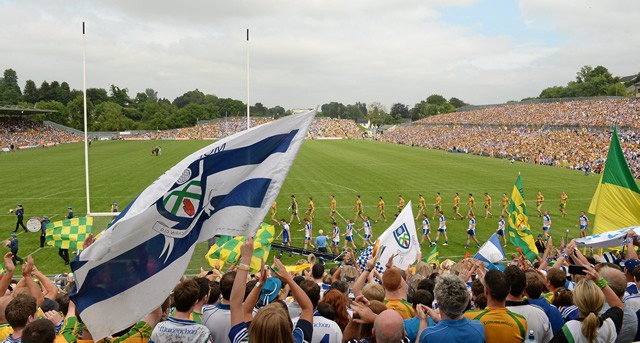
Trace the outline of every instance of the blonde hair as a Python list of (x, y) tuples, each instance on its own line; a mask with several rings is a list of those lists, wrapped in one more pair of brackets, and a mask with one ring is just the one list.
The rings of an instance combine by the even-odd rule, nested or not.
[(249, 328), (249, 341), (253, 343), (262, 343), (279, 342), (292, 343), (294, 342), (293, 337), (292, 325), (288, 315), (279, 304), (273, 303), (260, 309), (256, 314)]
[(415, 270), (415, 274), (418, 274), (423, 276), (424, 277), (428, 277), (432, 274), (433, 270), (433, 268), (430, 264), (421, 261), (416, 264)]
[(377, 283), (368, 283), (363, 287), (362, 292), (362, 294), (369, 300), (376, 300), (382, 302), (384, 301), (385, 295), (385, 291), (383, 286)]
[(587, 339), (589, 343), (593, 342), (597, 339), (600, 322), (598, 315), (604, 306), (605, 298), (601, 290), (593, 281), (584, 279), (578, 282), (575, 287), (573, 293), (573, 299), (580, 312), (585, 316), (582, 325), (582, 333)]

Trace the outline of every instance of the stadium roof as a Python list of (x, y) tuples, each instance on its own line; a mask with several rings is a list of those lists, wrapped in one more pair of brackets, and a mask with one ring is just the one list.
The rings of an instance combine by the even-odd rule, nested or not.
[(40, 114), (51, 113), (55, 113), (58, 111), (52, 110), (42, 109), (26, 107), (23, 107), (15, 105), (0, 105), (0, 114), (11, 115), (19, 115)]

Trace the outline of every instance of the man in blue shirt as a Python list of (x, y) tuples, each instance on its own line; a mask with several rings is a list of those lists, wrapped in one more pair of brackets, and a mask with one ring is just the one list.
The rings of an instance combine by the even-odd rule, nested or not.
[(315, 240), (315, 243), (317, 247), (319, 252), (323, 253), (327, 253), (327, 242), (329, 238), (323, 234), (323, 230), (318, 230), (318, 235)]
[(27, 230), (23, 222), (24, 218), (24, 209), (22, 204), (17, 204), (17, 208), (14, 210), (15, 214), (17, 217), (16, 227), (14, 231), (12, 232), (17, 232), (18, 229), (21, 225), (25, 232), (27, 232)]
[(41, 220), (41, 228), (40, 243), (40, 247), (43, 248), (46, 240), (46, 227), (49, 222), (49, 220), (48, 216), (43, 216)]
[(14, 264), (20, 263), (21, 264), (23, 263), (23, 259), (20, 258), (17, 254), (18, 254), (19, 246), (19, 242), (15, 233), (13, 233), (9, 236), (11, 236), (9, 246), (11, 252), (13, 256), (12, 260)]
[[(486, 342), (486, 337), (484, 327), (482, 323), (476, 320), (470, 320), (462, 315), (469, 301), (470, 296), (465, 283), (458, 276), (452, 275), (444, 275), (439, 277), (436, 285), (434, 289), (435, 297), (438, 304), (438, 311), (432, 309), (421, 304), (417, 305), (417, 311), (420, 321), (419, 342), (440, 343), (461, 342), (468, 343), (482, 343)], [(430, 316), (437, 324), (433, 326), (428, 327), (427, 320)]]

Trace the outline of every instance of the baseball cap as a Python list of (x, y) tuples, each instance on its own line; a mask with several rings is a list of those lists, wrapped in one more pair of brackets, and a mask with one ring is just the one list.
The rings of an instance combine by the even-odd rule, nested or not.
[(260, 301), (262, 305), (266, 305), (270, 303), (276, 299), (280, 291), (282, 284), (281, 280), (275, 277), (271, 277), (266, 280), (261, 292), (260, 297)]
[(634, 268), (639, 265), (640, 265), (640, 260), (636, 259), (629, 259), (623, 263), (625, 267), (629, 272), (633, 272)]
[(72, 206), (69, 206), (66, 208), (71, 209), (72, 209)]
[(16, 205), (20, 207), (24, 206), (20, 203), (18, 204)]
[(14, 233), (10, 234), (11, 237), (16, 237), (18, 236)]
[(41, 218), (45, 219), (49, 219), (49, 217), (45, 215)]

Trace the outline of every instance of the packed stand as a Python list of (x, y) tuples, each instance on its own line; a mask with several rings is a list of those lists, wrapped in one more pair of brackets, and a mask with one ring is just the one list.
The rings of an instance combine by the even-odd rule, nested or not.
[(0, 149), (6, 148), (12, 150), (26, 147), (47, 146), (80, 141), (82, 137), (76, 134), (65, 131), (52, 127), (43, 125), (23, 118), (9, 117), (0, 117)]
[(316, 117), (309, 128), (308, 137), (313, 139), (326, 138), (360, 139), (362, 138), (362, 132), (354, 121), (349, 119), (341, 119), (321, 117)]
[[(156, 139), (220, 139), (242, 131), (246, 129), (247, 122), (245, 117), (233, 117), (226, 119), (217, 119), (219, 120), (203, 123), (199, 123), (198, 125), (191, 127), (168, 130), (158, 132), (154, 137)], [(255, 118), (251, 118), (251, 127), (259, 126), (272, 120), (269, 118)]]
[(625, 98), (612, 100), (596, 100), (538, 103), (513, 104), (491, 107), (475, 110), (444, 114), (428, 117), (417, 122), (424, 124), (490, 125), (547, 126), (555, 126), (608, 127), (616, 123), (619, 127), (629, 127), (636, 130), (640, 128), (640, 100), (635, 98)]

